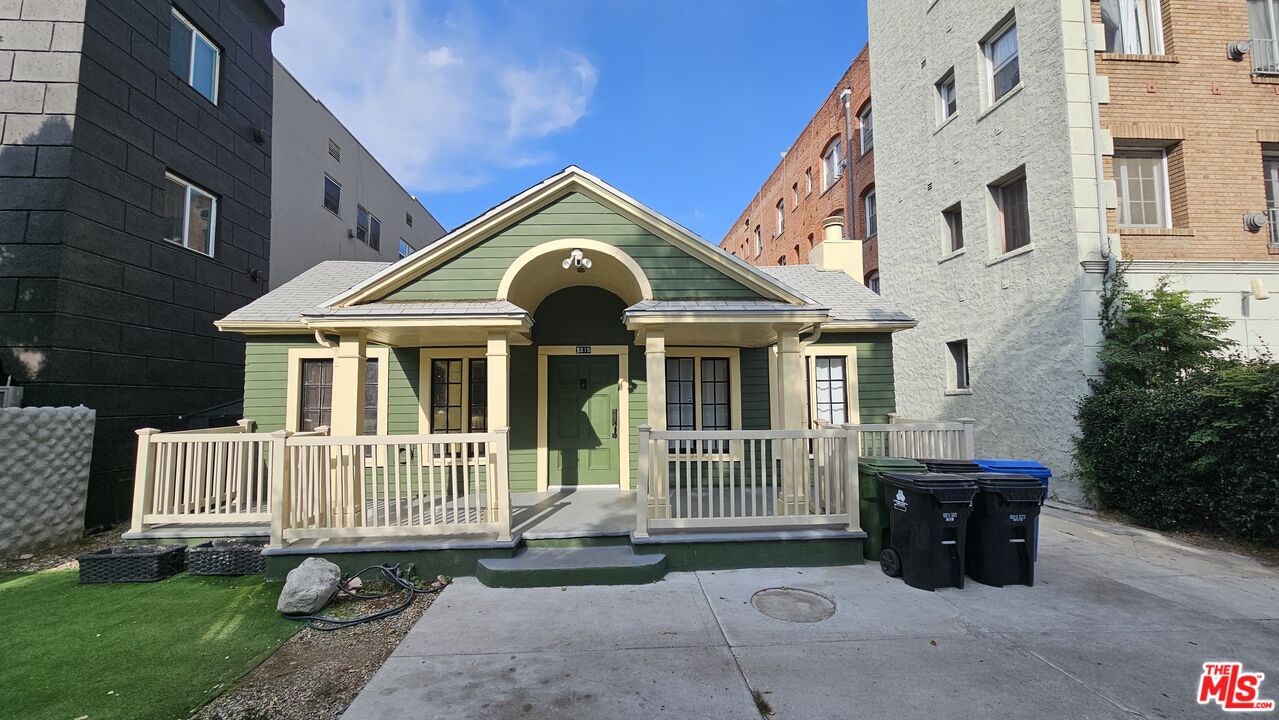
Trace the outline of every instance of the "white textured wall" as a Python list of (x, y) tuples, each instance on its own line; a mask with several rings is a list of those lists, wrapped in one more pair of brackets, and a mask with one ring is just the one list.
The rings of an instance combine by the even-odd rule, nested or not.
[[(1056, 490), (1064, 498), (1079, 499), (1080, 494), (1070, 475), (1076, 401), (1086, 392), (1084, 331), (1087, 323), (1081, 284), (1079, 233), (1087, 230), (1075, 212), (1076, 174), (1087, 174), (1073, 161), (1063, 34), (1071, 30), (1071, 0), (943, 0), (937, 3), (869, 0), (876, 135), (876, 177), (879, 205), (879, 255), (884, 295), (920, 320), (919, 327), (893, 336), (898, 411), (910, 418), (976, 417), (978, 455), (1038, 458), (1057, 473)], [(1002, 259), (987, 185), (1024, 164), (1027, 172), (1033, 251)], [(1018, 19), (1022, 89), (991, 110), (984, 99), (985, 70), (979, 42), (1014, 8)], [(946, 341), (969, 340), (972, 394), (948, 393)], [(956, 72), (959, 114), (940, 129), (935, 118), (934, 84), (953, 66)], [(966, 250), (945, 260), (940, 211), (958, 201), (962, 202)], [(1082, 181), (1078, 193), (1092, 193), (1095, 218), (1095, 188)]]
[(0, 555), (12, 555), (36, 548), (60, 544), (79, 538), (83, 533), (87, 487), (94, 432), (95, 410), (80, 406), (75, 408), (59, 407), (0, 408), (0, 510)]

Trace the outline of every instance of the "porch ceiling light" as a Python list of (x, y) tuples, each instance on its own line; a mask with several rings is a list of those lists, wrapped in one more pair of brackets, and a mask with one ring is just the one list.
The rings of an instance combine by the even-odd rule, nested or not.
[(574, 269), (580, 273), (584, 272), (592, 267), (592, 261), (584, 256), (584, 253), (579, 249), (573, 249), (570, 254), (569, 257), (562, 262), (562, 266), (565, 270)]

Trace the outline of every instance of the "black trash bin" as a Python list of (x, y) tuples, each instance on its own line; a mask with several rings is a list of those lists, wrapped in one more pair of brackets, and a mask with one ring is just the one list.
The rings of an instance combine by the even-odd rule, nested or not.
[(1034, 544), (1036, 523), (1043, 500), (1043, 486), (1039, 479), (1029, 476), (991, 473), (969, 475), (978, 488), (967, 530), (966, 562), (968, 576), (983, 584), (992, 586), (1019, 585), (1033, 586), (1035, 561)]
[(890, 576), (901, 576), (908, 586), (931, 591), (943, 587), (964, 587), (966, 524), (977, 488), (969, 477), (948, 474), (887, 472), (880, 475), (884, 486), (884, 500), (889, 510), (891, 547), (885, 549), (881, 556), (881, 569)]
[(918, 462), (924, 465), (930, 473), (967, 474), (983, 472), (983, 468), (974, 461), (953, 459), (919, 459)]

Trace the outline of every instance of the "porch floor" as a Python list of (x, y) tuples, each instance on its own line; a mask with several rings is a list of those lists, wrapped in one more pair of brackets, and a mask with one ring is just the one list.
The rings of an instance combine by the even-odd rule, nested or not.
[(540, 493), (512, 493), (512, 535), (532, 540), (629, 535), (635, 528), (635, 507), (636, 499), (634, 491), (620, 491), (616, 488), (566, 488)]

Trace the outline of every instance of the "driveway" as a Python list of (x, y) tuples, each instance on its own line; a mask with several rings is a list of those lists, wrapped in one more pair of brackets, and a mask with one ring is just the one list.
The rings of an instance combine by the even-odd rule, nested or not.
[[(778, 720), (828, 718), (1221, 718), (1222, 710), (1194, 703), (1202, 662), (1240, 659), (1247, 670), (1267, 673), (1260, 697), (1279, 698), (1279, 573), (1245, 557), (1183, 544), (1165, 536), (1056, 509), (1045, 509), (1036, 586), (998, 589), (969, 582), (964, 590), (917, 591), (882, 575), (877, 566), (671, 573), (663, 582), (645, 586), (489, 590), (470, 577), (460, 579), (439, 598), (351, 706), (345, 720), (440, 718), (672, 718), (741, 720), (761, 717), (756, 701)], [(834, 615), (816, 622), (792, 622), (767, 616), (751, 605), (754, 593), (775, 586), (813, 591), (834, 601)], [(821, 608), (783, 600), (773, 606), (816, 618)]]

